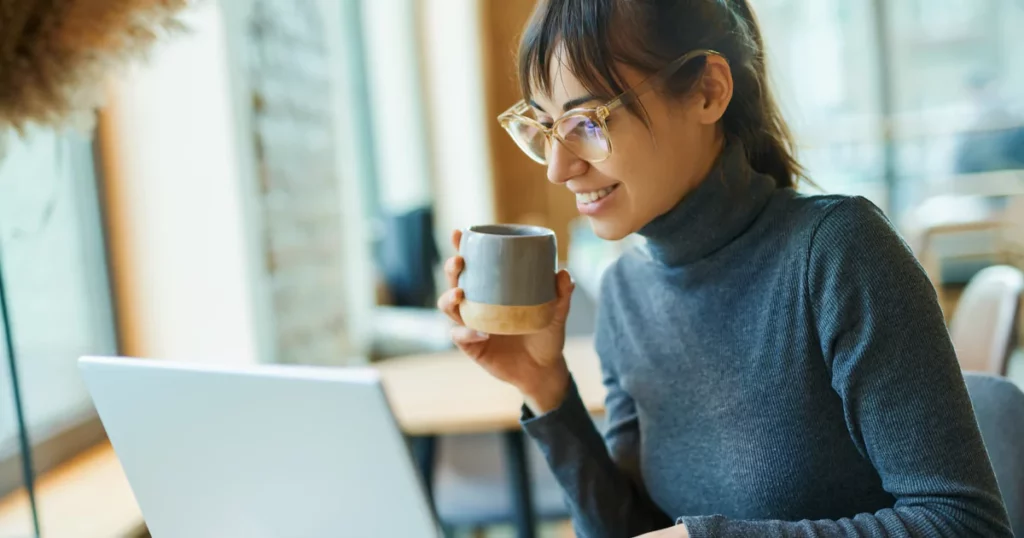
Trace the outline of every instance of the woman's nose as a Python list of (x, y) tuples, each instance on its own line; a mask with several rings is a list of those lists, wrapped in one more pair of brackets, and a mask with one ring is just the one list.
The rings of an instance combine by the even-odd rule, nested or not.
[(562, 184), (585, 173), (590, 164), (579, 158), (566, 148), (563, 143), (557, 140), (552, 140), (549, 152), (548, 151), (547, 177), (549, 181), (555, 184)]

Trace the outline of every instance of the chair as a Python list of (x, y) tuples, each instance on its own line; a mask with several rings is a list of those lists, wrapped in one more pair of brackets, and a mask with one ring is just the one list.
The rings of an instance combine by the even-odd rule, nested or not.
[(1005, 225), (1001, 199), (997, 197), (962, 195), (943, 195), (928, 198), (908, 213), (901, 226), (911, 248), (931, 280), (941, 304), (945, 305), (944, 284), (953, 281), (962, 281), (976, 270), (976, 266), (1002, 258), (997, 245), (992, 244), (994, 239), (999, 238)]
[(1002, 238), (1003, 244), (1002, 248), (1007, 251), (1014, 265), (1024, 268), (1024, 194), (1010, 197), (1006, 211), (1006, 225)]
[(992, 376), (966, 373), (964, 377), (978, 423), (1009, 517), (1015, 536), (1024, 536), (1024, 450), (1024, 394), (1016, 385), (1004, 378)]
[(992, 266), (981, 271), (973, 277), (965, 289), (954, 313), (950, 327), (950, 334), (962, 368), (967, 371), (984, 372), (1001, 376), (1006, 374), (1008, 360), (1015, 346), (1018, 329), (1022, 294), (1024, 290), (1024, 275), (1017, 268), (1006, 266)]

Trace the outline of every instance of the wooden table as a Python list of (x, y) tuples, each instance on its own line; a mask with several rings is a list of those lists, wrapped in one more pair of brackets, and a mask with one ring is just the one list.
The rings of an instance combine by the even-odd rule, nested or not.
[[(83, 453), (37, 479), (36, 492), (42, 535), (47, 538), (102, 538), (139, 536), (145, 529), (143, 518), (119, 461), (108, 443), (103, 443)], [(0, 500), (0, 537), (28, 537), (33, 535), (30, 507), (26, 492), (22, 490)]]
[[(533, 538), (535, 526), (524, 440), (519, 421), (522, 398), (516, 389), (493, 378), (460, 351), (413, 356), (386, 360), (376, 364), (392, 407), (402, 430), (414, 438), (414, 455), (429, 489), (432, 484), (436, 437), (441, 435), (499, 432), (504, 436), (506, 458), (516, 511), (516, 521), (520, 538)], [(591, 338), (568, 339), (565, 349), (565, 356), (586, 407), (593, 414), (603, 414), (605, 393), (599, 363)]]
[[(516, 389), (494, 378), (459, 351), (411, 356), (385, 360), (374, 365), (380, 373), (392, 407), (401, 428), (410, 435), (425, 435), (479, 433), (507, 430), (518, 430), (522, 397)], [(605, 393), (598, 359), (591, 338), (577, 338), (567, 340), (564, 354), (586, 407), (594, 414), (603, 414)]]

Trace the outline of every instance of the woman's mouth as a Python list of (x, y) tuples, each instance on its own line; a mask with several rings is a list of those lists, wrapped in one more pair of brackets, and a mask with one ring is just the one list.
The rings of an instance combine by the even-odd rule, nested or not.
[(603, 206), (605, 201), (617, 190), (620, 184), (614, 184), (614, 185), (593, 191), (588, 192), (576, 193), (577, 208), (581, 213), (590, 215), (595, 213)]

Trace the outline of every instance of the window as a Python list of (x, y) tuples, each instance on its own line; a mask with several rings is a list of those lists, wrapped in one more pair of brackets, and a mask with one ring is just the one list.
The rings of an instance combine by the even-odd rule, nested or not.
[(799, 157), (813, 180), (825, 191), (864, 195), (883, 207), (888, 206), (888, 194), (884, 176), (884, 149), (882, 138), (882, 122), (878, 90), (879, 81), (877, 42), (873, 37), (871, 3), (867, 0), (755, 0), (754, 4), (760, 19), (769, 56), (769, 71), (779, 95), (778, 99), (799, 143)]
[[(38, 131), (29, 133), (24, 140), (9, 138), (6, 154), (0, 164), (0, 255), (25, 412), (37, 474), (103, 438), (103, 433), (77, 369), (77, 357), (87, 354), (113, 354), (117, 351), (90, 140), (78, 135), (59, 135)], [(0, 403), (0, 495), (21, 486), (16, 423), (11, 400)], [(11, 381), (6, 354), (0, 346), (0, 393), (9, 400)]]
[(1024, 179), (977, 177), (977, 173), (1023, 169), (1024, 161), (1024, 58), (1019, 53), (1019, 28), (1024, 27), (1024, 2), (1015, 0), (753, 0), (764, 30), (773, 75), (787, 116), (801, 144), (801, 157), (813, 179), (827, 191), (867, 195), (898, 220), (930, 197), (951, 193), (1003, 194), (1024, 192)]
[(900, 211), (908, 211), (932, 197), (949, 194), (1003, 195), (1020, 193), (1024, 187), (1020, 176), (1008, 182), (999, 181), (1000, 174), (1024, 168), (1024, 61), (1020, 54), (1019, 30), (1024, 24), (1024, 2), (1018, 0), (901, 0), (885, 4), (892, 10), (887, 20), (892, 44), (893, 133), (896, 149), (896, 182)]
[(966, 282), (984, 266), (1020, 260), (1019, 224), (1012, 224), (1024, 207), (1024, 79), (1024, 63), (1018, 35), (1024, 24), (1024, 0), (752, 0), (762, 23), (772, 71), (783, 108), (800, 145), (799, 156), (813, 180), (827, 192), (864, 195), (883, 208), (910, 243), (934, 282), (953, 286)]

